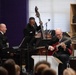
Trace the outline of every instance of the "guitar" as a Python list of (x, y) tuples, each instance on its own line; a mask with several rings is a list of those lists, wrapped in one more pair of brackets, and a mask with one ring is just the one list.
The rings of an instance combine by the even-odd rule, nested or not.
[(40, 18), (39, 19), (39, 21), (41, 24), (40, 23), (41, 29), (41, 35), (42, 39), (45, 39), (44, 30), (43, 31), (43, 26), (41, 22), (42, 22), (40, 17), (40, 13), (38, 11), (37, 5), (35, 8), (36, 17)]
[(54, 50), (52, 51), (48, 51), (48, 55), (51, 55), (56, 54), (57, 56), (57, 52), (59, 47), (60, 46), (64, 44), (67, 46), (68, 43), (71, 43), (70, 40), (71, 42), (71, 39), (67, 39), (69, 40), (66, 40), (60, 43), (58, 42), (52, 45), (54, 48)]

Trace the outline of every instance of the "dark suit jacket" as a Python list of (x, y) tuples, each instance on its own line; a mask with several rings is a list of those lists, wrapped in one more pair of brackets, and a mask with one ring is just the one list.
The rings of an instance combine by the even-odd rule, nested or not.
[(0, 32), (0, 49), (3, 49), (7, 47), (7, 37)]
[(25, 39), (22, 44), (22, 47), (26, 47), (25, 46), (27, 47), (27, 44), (32, 45), (34, 43), (35, 43), (36, 40), (34, 36), (35, 36), (35, 32), (36, 32), (42, 28), (39, 26), (38, 27), (36, 23), (33, 28), (33, 26), (32, 26), (28, 23), (26, 27), (23, 32), (24, 33), (24, 37)]
[[(66, 50), (64, 52), (64, 49), (60, 46), (58, 47), (58, 51), (55, 52), (60, 55), (63, 54), (71, 55), (72, 53), (71, 40), (69, 37), (63, 36), (61, 40), (59, 41), (60, 40), (56, 37), (53, 39), (54, 41), (53, 40), (54, 44), (64, 42), (66, 45)], [(55, 48), (56, 51), (56, 46), (54, 46)]]
[(32, 26), (28, 23), (26, 27), (26, 29), (25, 27), (23, 34), (24, 32), (24, 36), (34, 36), (36, 31), (40, 30), (41, 28), (39, 25), (38, 27), (36, 23), (33, 28), (33, 26)]

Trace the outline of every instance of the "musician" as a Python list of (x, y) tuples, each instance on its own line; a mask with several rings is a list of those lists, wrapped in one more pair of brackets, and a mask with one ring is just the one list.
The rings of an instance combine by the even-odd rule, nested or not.
[(29, 22), (24, 30), (24, 36), (36, 36), (34, 35), (38, 33), (37, 32), (41, 29), (40, 24), (38, 27), (37, 24), (35, 21), (35, 18), (34, 17), (30, 17), (29, 20)]
[(8, 44), (7, 38), (5, 34), (7, 29), (6, 25), (3, 23), (1, 23), (0, 26), (0, 49), (4, 49), (7, 48), (9, 43)]
[[(53, 42), (52, 40), (53, 44), (48, 47), (49, 50), (54, 52), (53, 56), (54, 56), (61, 60), (63, 64), (62, 69), (63, 69), (62, 72), (67, 66), (68, 61), (69, 63), (69, 57), (72, 53), (71, 40), (69, 37), (63, 36), (62, 30), (60, 29), (56, 29), (55, 32), (55, 37), (52, 38)], [(59, 45), (59, 46), (58, 47), (58, 45)]]
[[(31, 48), (32, 49), (31, 47), (33, 47), (32, 45), (33, 45), (34, 42), (35, 41), (35, 36), (41, 28), (40, 24), (39, 26), (37, 24), (34, 17), (31, 17), (29, 18), (29, 22), (25, 28), (23, 32), (24, 33), (25, 43), (24, 43), (24, 46), (28, 46), (28, 48)], [(26, 55), (26, 60), (25, 60), (26, 61), (26, 70), (29, 71), (33, 70), (33, 66), (34, 66), (34, 60), (31, 58), (32, 53), (35, 53), (33, 52), (34, 50), (31, 51), (31, 52), (29, 52), (29, 56), (28, 56), (28, 53), (26, 53), (27, 55)], [(30, 50), (28, 49), (28, 50)], [(40, 23), (41, 24), (41, 23)], [(27, 48), (27, 47), (26, 47)]]

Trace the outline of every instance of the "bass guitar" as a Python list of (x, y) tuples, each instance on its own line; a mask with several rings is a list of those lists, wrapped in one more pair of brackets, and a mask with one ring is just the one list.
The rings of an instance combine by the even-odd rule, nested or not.
[(42, 22), (40, 17), (40, 13), (38, 11), (37, 5), (35, 8), (36, 17), (40, 18), (39, 19), (39, 23), (41, 23), (40, 25), (41, 27), (41, 35), (42, 39), (46, 39), (45, 38), (43, 27), (42, 23), (40, 22)]

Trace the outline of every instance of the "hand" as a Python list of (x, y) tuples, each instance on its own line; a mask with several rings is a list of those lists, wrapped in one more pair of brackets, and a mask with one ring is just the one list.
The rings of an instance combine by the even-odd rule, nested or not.
[(51, 52), (52, 50), (53, 52), (54, 48), (53, 46), (49, 46), (48, 48)]
[(65, 43), (64, 44), (62, 41), (61, 46), (64, 50), (66, 50), (66, 46)]
[(40, 23), (41, 26), (43, 23), (42, 21), (38, 23)]

